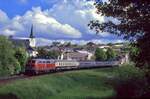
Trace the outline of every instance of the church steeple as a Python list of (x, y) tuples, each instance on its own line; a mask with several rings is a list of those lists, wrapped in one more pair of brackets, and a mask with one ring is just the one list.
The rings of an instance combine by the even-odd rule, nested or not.
[(34, 38), (33, 31), (33, 24), (32, 24), (30, 36), (30, 38)]
[(35, 48), (36, 46), (36, 41), (35, 37), (33, 33), (33, 26), (32, 24), (31, 31), (29, 39), (29, 44), (31, 48)]

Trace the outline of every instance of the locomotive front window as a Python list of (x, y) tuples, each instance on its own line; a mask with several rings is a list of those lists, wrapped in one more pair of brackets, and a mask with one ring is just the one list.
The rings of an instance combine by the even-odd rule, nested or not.
[(35, 60), (32, 60), (32, 63), (35, 63)]

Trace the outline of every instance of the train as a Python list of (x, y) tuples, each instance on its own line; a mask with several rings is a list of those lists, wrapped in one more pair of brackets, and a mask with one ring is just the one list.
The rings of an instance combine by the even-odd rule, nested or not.
[(85, 61), (69, 60), (62, 60), (46, 59), (32, 59), (28, 60), (28, 61), (25, 67), (25, 73), (28, 73), (37, 74), (50, 72), (64, 70), (79, 69), (89, 68), (104, 67), (112, 67), (119, 66), (120, 62), (118, 61)]

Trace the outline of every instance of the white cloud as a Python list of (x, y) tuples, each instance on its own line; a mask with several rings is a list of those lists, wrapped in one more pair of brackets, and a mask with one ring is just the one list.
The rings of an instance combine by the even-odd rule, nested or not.
[(36, 46), (44, 46), (52, 44), (52, 41), (48, 39), (40, 38), (36, 38)]
[[(93, 42), (97, 44), (102, 43), (104, 43), (104, 41), (98, 40), (99, 39), (87, 40), (66, 40), (64, 39), (52, 40), (41, 38), (36, 38), (37, 43), (36, 44), (37, 46), (41, 46), (50, 45), (53, 43), (51, 42), (61, 42), (59, 43), (64, 44), (66, 42), (71, 42), (72, 44), (76, 44), (83, 45), (87, 43), (92, 41)], [(105, 42), (105, 43), (106, 43), (107, 42)]]
[(118, 40), (112, 40), (112, 41), (105, 39), (99, 39), (85, 40), (66, 40), (64, 39), (52, 40), (41, 38), (36, 38), (37, 43), (36, 44), (37, 46), (41, 46), (50, 45), (53, 43), (51, 42), (61, 42), (59, 43), (64, 44), (66, 42), (71, 42), (72, 44), (76, 44), (83, 45), (89, 43), (87, 42), (92, 42), (96, 44), (101, 44), (114, 43), (121, 43), (126, 41), (120, 39)]
[(97, 15), (96, 13), (96, 9), (93, 4), (94, 4), (94, 1), (80, 0), (63, 0), (61, 1), (53, 6), (49, 11), (48, 10), (50, 16), (51, 14), (54, 18), (63, 23), (67, 23), (76, 28), (80, 30), (86, 34), (93, 33), (91, 34), (95, 34), (95, 32), (89, 30), (88, 26), (86, 25), (92, 20), (99, 20), (100, 22), (104, 22), (104, 17), (102, 16)]
[(0, 9), (0, 23), (4, 23), (8, 22), (9, 19), (6, 13)]
[(9, 24), (10, 19), (8, 17), (6, 13), (0, 9), (0, 34), (11, 35), (15, 34), (15, 31), (11, 31), (10, 29), (4, 27), (8, 24)]
[[(54, 18), (48, 15), (47, 11), (42, 11), (40, 7), (35, 7), (37, 8), (33, 8), (32, 11), (28, 11), (22, 16), (17, 16), (13, 18), (10, 22), (10, 24), (8, 24), (1, 29), (1, 34), (8, 34), (6, 35), (11, 34), (11, 35), (15, 34), (16, 36), (20, 36), (24, 34), (26, 35), (26, 36), (28, 35), (24, 33), (30, 32), (25, 30), (27, 30), (27, 26), (29, 28), (33, 22), (34, 26), (35, 24), (35, 32), (37, 32), (37, 35), (42, 36), (42, 35), (46, 35), (48, 37), (54, 36), (52, 37), (59, 36), (64, 37), (69, 38), (67, 37), (74, 38), (80, 38), (81, 36), (81, 35), (80, 31), (74, 28), (68, 24), (62, 24), (59, 22)], [(4, 13), (3, 15), (5, 15)]]
[(9, 24), (10, 19), (9, 18), (5, 12), (0, 9), (0, 35), (3, 29), (5, 31), (8, 33), (8, 30), (5, 30), (4, 27), (5, 26), (8, 24)]
[(122, 40), (112, 40), (112, 41), (105, 39), (98, 39), (84, 40), (74, 40), (76, 39), (72, 40), (60, 39), (56, 40), (52, 40), (41, 38), (36, 38), (37, 43), (36, 44), (37, 46), (41, 46), (50, 45), (53, 43), (51, 42), (61, 42), (59, 43), (64, 44), (66, 42), (71, 42), (72, 44), (76, 44), (83, 45), (89, 43), (87, 42), (92, 42), (96, 44), (101, 44), (114, 43), (121, 43), (126, 41)]
[(128, 41), (122, 40), (118, 39), (120, 40), (114, 40), (114, 43), (121, 43), (126, 42)]
[(1, 31), (1, 33), (7, 36), (13, 35), (17, 32), (16, 31), (8, 29), (3, 29), (3, 31)]
[[(93, 40), (94, 38), (90, 38), (91, 34), (94, 37), (95, 33), (95, 32), (89, 29), (87, 25), (91, 20), (98, 20), (101, 22), (105, 22), (106, 20), (107, 19), (102, 16), (100, 16), (96, 14), (96, 8), (93, 6), (94, 0), (86, 1), (88, 0), (43, 0), (43, 2), (51, 3), (55, 3), (51, 8), (43, 10), (41, 10), (41, 7), (33, 7), (32, 10), (28, 10), (23, 16), (17, 15), (11, 19), (9, 19), (7, 15), (4, 11), (0, 10), (0, 34), (7, 35), (12, 35), (25, 37), (29, 36), (30, 30), (32, 24), (33, 22), (34, 27), (34, 31), (37, 37), (46, 38), (46, 39), (40, 39), (38, 43), (40, 44), (40, 42), (44, 42), (47, 44), (46, 42), (49, 42), (47, 39), (62, 39), (61, 42), (64, 42), (63, 38), (64, 39), (82, 39), (84, 40), (74, 40), (72, 41), (81, 44), (83, 44), (88, 41), (84, 39), (87, 39), (88, 36), (91, 40), (88, 40), (90, 41), (97, 42), (107, 42), (110, 40), (103, 40), (105, 39), (98, 40), (98, 38), (95, 39), (97, 40)], [(100, 38), (103, 37), (107, 37), (105, 38), (112, 36), (108, 33), (100, 33), (100, 34), (96, 36)], [(25, 3), (30, 2), (27, 0), (19, 0)], [(116, 20), (113, 21), (116, 22)]]

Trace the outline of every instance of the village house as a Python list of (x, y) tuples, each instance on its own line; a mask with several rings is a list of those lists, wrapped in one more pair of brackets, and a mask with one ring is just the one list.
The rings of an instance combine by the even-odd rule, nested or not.
[(87, 51), (84, 51), (79, 50), (75, 51), (67, 52), (62, 52), (58, 59), (64, 60), (62, 59), (71, 60), (80, 60), (78, 61), (87, 60), (91, 60), (93, 55), (93, 54)]

